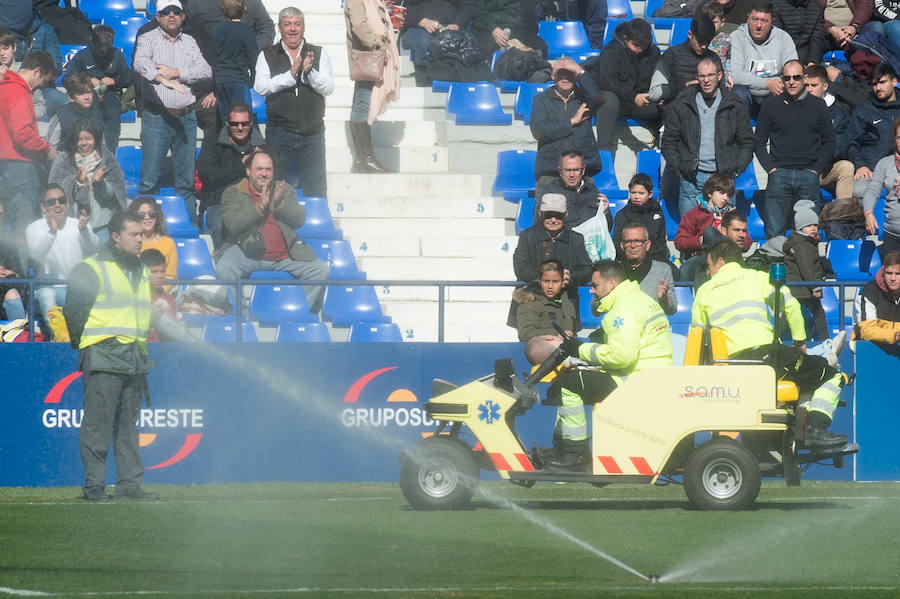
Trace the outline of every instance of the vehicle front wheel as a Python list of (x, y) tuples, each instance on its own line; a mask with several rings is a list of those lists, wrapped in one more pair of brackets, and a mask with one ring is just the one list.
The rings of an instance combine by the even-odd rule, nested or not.
[(403, 453), (400, 476), (400, 487), (405, 497), (413, 507), (420, 509), (455, 509), (467, 504), (477, 488), (480, 472), (475, 462), (472, 450), (459, 440), (438, 437), (426, 439), (414, 448)]
[(737, 441), (727, 438), (719, 438), (707, 442), (696, 448), (688, 459), (684, 473), (684, 488), (689, 499), (696, 507), (706, 510), (739, 510), (748, 508), (755, 500), (758, 495), (761, 484), (760, 466), (750, 451)]

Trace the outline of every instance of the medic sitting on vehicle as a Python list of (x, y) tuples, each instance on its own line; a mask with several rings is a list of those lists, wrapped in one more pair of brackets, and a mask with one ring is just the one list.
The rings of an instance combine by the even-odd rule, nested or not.
[(671, 332), (667, 318), (656, 299), (645, 294), (636, 282), (628, 280), (622, 264), (611, 260), (602, 260), (593, 266), (591, 287), (597, 303), (596, 312), (606, 314), (601, 324), (604, 343), (583, 342), (573, 338), (563, 341), (558, 337), (544, 336), (531, 339), (526, 347), (526, 356), (532, 364), (540, 364), (559, 345), (571, 357), (558, 370), (548, 393), (550, 402), (558, 395), (560, 401), (554, 438), (555, 453), (547, 461), (553, 470), (589, 471), (592, 459), (583, 404), (600, 402), (631, 374), (648, 368), (673, 364)]
[(761, 360), (775, 368), (777, 378), (795, 382), (800, 393), (812, 393), (811, 400), (800, 403), (807, 408), (806, 446), (825, 447), (841, 446), (849, 442), (846, 436), (828, 431), (843, 386), (853, 380), (829, 365), (825, 357), (806, 354), (806, 332), (800, 304), (785, 286), (781, 288), (781, 304), (794, 341), (793, 347), (774, 343), (772, 323), (770, 319), (776, 291), (765, 272), (743, 267), (741, 249), (731, 240), (722, 240), (709, 249), (707, 257), (710, 279), (698, 289), (692, 308), (692, 327), (717, 327), (723, 331), (729, 359)]

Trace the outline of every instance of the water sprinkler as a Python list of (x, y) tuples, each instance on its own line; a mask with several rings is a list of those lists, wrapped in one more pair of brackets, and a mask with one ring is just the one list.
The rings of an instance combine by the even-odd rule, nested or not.
[(651, 574), (647, 576), (647, 578), (648, 582), (652, 584), (661, 582), (660, 581), (660, 576), (655, 574)]

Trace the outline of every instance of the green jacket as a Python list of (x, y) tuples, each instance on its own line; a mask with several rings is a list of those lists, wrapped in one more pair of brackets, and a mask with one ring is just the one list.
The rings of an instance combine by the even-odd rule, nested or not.
[(556, 322), (565, 330), (575, 333), (579, 330), (578, 321), (574, 306), (565, 293), (561, 293), (559, 297), (555, 300), (548, 299), (539, 289), (535, 290), (528, 287), (517, 289), (514, 293), (514, 298), (519, 304), (516, 316), (516, 323), (519, 340), (526, 341), (538, 335), (559, 335), (551, 323)]
[(590, 364), (604, 367), (619, 385), (631, 374), (651, 367), (673, 365), (673, 355), (670, 325), (659, 303), (642, 291), (635, 281), (623, 281), (598, 303), (597, 311), (606, 314), (601, 324), (606, 343), (585, 343), (580, 346), (579, 357)]

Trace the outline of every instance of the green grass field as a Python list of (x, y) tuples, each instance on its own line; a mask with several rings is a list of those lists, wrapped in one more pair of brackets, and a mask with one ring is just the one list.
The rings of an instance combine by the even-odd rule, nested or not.
[[(491, 481), (466, 511), (425, 512), (409, 509), (396, 484), (295, 484), (209, 485), (180, 487), (148, 486), (164, 496), (160, 502), (91, 504), (79, 499), (80, 489), (0, 489), (0, 596), (107, 597), (581, 597), (900, 597), (898, 554), (900, 527), (900, 484), (809, 483), (790, 489), (779, 483), (765, 484), (754, 510), (739, 513), (691, 511), (680, 487), (614, 486), (598, 489), (586, 485), (539, 484), (531, 490)], [(642, 574), (659, 574), (671, 582), (651, 584), (601, 558), (592, 548), (607, 553)]]

